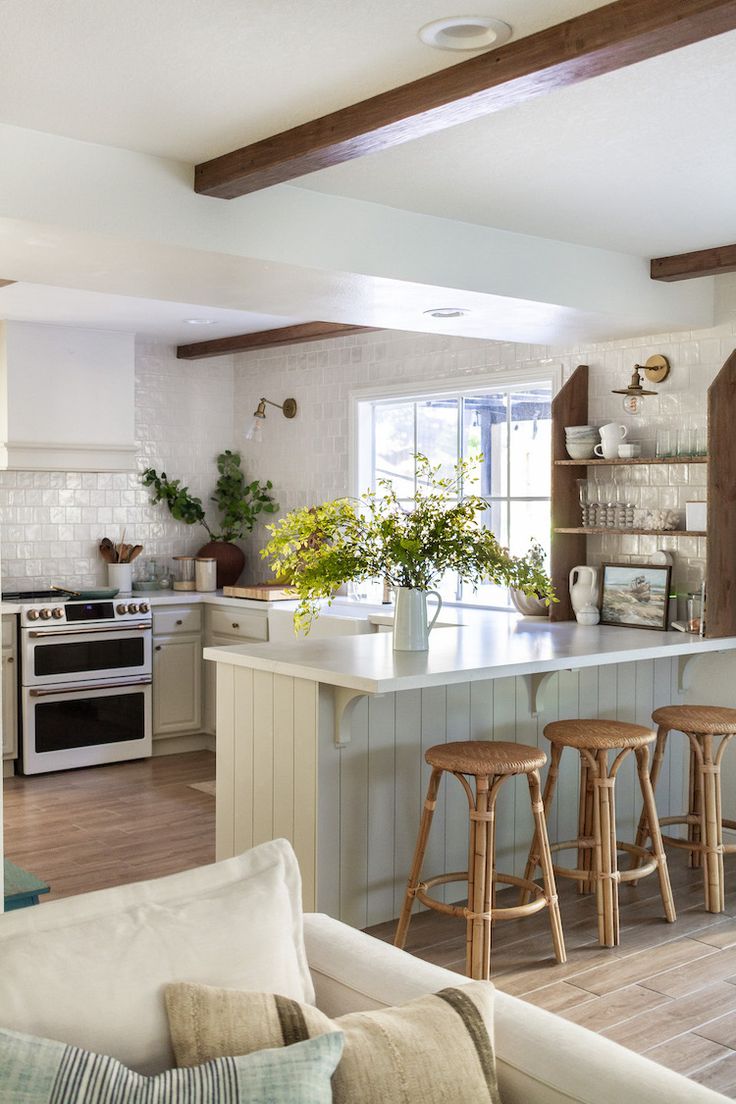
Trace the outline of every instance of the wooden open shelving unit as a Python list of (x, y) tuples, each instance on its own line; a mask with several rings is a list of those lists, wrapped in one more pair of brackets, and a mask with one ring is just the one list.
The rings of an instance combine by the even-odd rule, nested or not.
[[(577, 565), (587, 563), (587, 535), (656, 535), (664, 537), (704, 537), (706, 541), (706, 580), (707, 602), (706, 637), (713, 638), (736, 635), (736, 434), (732, 428), (736, 407), (736, 354), (734, 350), (708, 390), (707, 411), (707, 456), (692, 457), (574, 460), (567, 458), (565, 447), (565, 426), (588, 424), (588, 365), (579, 365), (552, 401), (552, 467), (551, 490), (552, 531), (550, 573), (560, 602), (550, 607), (551, 621), (573, 620), (568, 587), (569, 571)], [(576, 468), (594, 466), (618, 466), (708, 463), (707, 483), (708, 531), (620, 529), (586, 529), (576, 525), (580, 515)]]

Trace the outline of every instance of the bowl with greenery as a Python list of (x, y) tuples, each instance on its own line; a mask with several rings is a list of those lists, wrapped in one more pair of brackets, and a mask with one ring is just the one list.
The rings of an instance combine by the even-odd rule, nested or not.
[(191, 493), (178, 479), (171, 480), (163, 470), (160, 474), (153, 468), (146, 469), (141, 476), (143, 484), (154, 491), (153, 503), (165, 502), (173, 519), (188, 525), (201, 525), (211, 538), (196, 554), (213, 558), (217, 561), (217, 586), (233, 585), (237, 581), (245, 565), (245, 555), (235, 542), (242, 539), (253, 529), (259, 514), (274, 514), (279, 508), (270, 493), (272, 482), (247, 481), (241, 467), (240, 452), (225, 450), (217, 456), (216, 463), (219, 474), (211, 500), (217, 506), (220, 516), (217, 528), (211, 528), (207, 521), (202, 501)]
[(556, 600), (551, 582), (541, 565), (539, 546), (533, 543), (527, 556), (513, 556), (480, 521), (488, 503), (478, 495), (462, 493), (482, 457), (460, 460), (449, 476), (442, 476), (440, 465), (433, 466), (425, 456), (416, 454), (417, 487), (408, 509), (401, 503), (390, 480), (379, 480), (376, 490), (365, 491), (358, 499), (342, 498), (292, 511), (278, 522), (267, 527), (272, 537), (261, 553), (277, 577), (288, 580), (299, 599), (294, 619), (296, 631), (308, 631), (324, 602), (330, 603), (337, 590), (346, 583), (382, 579), (395, 589), (396, 598), (396, 644), (404, 592), (418, 592), (423, 598), (426, 624), (426, 595), (438, 586), (444, 574), (451, 571), (474, 587), (486, 582), (505, 585), (527, 595), (539, 596), (547, 605)]

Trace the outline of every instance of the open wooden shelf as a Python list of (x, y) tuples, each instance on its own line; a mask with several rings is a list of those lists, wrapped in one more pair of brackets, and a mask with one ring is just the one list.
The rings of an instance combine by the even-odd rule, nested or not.
[(597, 528), (567, 527), (552, 529), (555, 534), (612, 535), (650, 535), (662, 537), (707, 537), (706, 531), (694, 531), (651, 529), (601, 527)]
[(654, 458), (650, 457), (605, 459), (597, 458), (581, 459), (556, 459), (553, 464), (560, 466), (615, 466), (685, 464), (704, 464), (708, 462), (708, 456), (700, 457), (680, 457)]

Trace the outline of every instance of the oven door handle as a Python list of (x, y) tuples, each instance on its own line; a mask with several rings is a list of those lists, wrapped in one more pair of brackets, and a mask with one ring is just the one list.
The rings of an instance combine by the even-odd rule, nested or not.
[(114, 682), (80, 684), (67, 688), (62, 687), (32, 688), (28, 690), (30, 697), (39, 697), (54, 696), (66, 694), (74, 694), (80, 697), (84, 696), (86, 692), (94, 690), (110, 689), (114, 690), (123, 687), (152, 685), (152, 678), (147, 678), (122, 679)]
[(50, 639), (58, 637), (73, 635), (85, 635), (97, 633), (120, 633), (133, 630), (146, 630), (151, 628), (150, 623), (139, 623), (135, 624), (126, 624), (119, 626), (96, 626), (62, 629), (64, 630), (31, 630), (28, 634), (30, 638), (45, 638)]

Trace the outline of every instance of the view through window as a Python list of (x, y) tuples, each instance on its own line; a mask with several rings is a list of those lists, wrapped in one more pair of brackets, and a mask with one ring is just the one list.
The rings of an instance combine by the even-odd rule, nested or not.
[[(552, 386), (550, 379), (531, 383), (509, 384), (488, 389), (420, 396), (380, 398), (358, 402), (359, 489), (375, 485), (380, 478), (390, 479), (407, 509), (416, 487), (415, 453), (419, 452), (442, 467), (442, 474), (449, 474), (458, 459), (483, 455), (483, 461), (473, 466), (473, 478), (462, 490), (482, 496), (488, 506), (481, 519), (514, 554), (525, 554), (533, 537), (548, 551), (550, 530), (550, 419)], [(506, 609), (510, 604), (507, 588), (484, 584), (476, 590), (448, 573), (439, 588), (444, 600)]]

